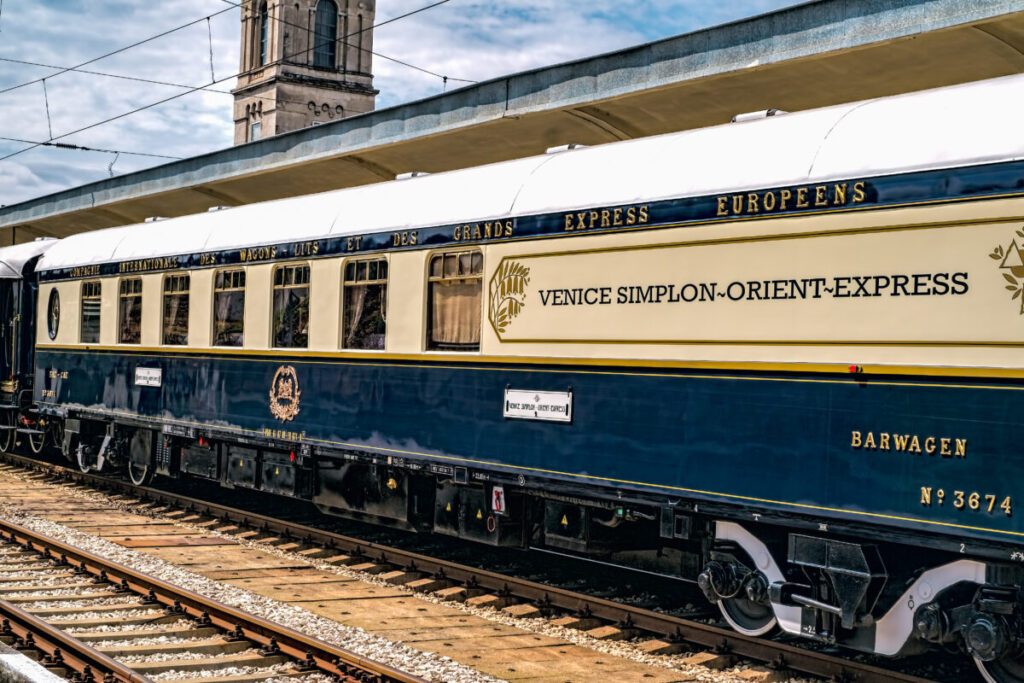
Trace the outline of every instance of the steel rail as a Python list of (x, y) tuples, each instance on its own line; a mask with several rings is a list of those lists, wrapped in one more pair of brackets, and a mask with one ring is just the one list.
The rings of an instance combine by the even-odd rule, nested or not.
[(149, 487), (138, 487), (126, 481), (89, 473), (8, 453), (0, 453), (0, 460), (63, 479), (87, 484), (92, 487), (126, 493), (156, 503), (174, 506), (224, 522), (272, 532), (282, 536), (396, 566), (411, 572), (416, 572), (576, 614), (592, 617), (657, 634), (675, 642), (687, 642), (711, 649), (715, 652), (757, 660), (777, 669), (788, 669), (835, 680), (865, 683), (930, 683), (929, 679), (918, 677), (796, 646), (741, 634), (737, 632), (547, 585), (357, 539), (328, 531)]
[(248, 640), (260, 646), (269, 653), (280, 653), (352, 683), (371, 681), (383, 683), (427, 683), (425, 679), (406, 673), (283, 626), (223, 604), (64, 543), (5, 520), (0, 520), (0, 538), (51, 557), (55, 555), (67, 563), (78, 563), (77, 569), (107, 581), (121, 584), (122, 588), (144, 596), (155, 605), (161, 605), (172, 612), (221, 629), (240, 639)]
[(57, 628), (6, 601), (0, 600), (0, 637), (11, 636), (16, 637), (15, 650), (35, 649), (47, 656), (39, 662), (46, 667), (61, 667), (75, 672), (84, 680), (93, 680), (89, 677), (98, 677), (105, 681), (125, 683), (152, 683), (151, 679), (137, 673), (128, 667), (76, 639)]

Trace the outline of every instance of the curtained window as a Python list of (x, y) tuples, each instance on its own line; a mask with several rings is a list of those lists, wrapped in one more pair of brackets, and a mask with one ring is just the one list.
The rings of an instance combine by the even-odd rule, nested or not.
[(214, 322), (214, 346), (243, 346), (245, 295), (245, 270), (238, 269), (217, 272), (215, 278), (213, 310)]
[(479, 350), (480, 336), (482, 277), (482, 253), (462, 251), (439, 254), (432, 257), (428, 277), (428, 326), (427, 349), (472, 351)]
[(189, 295), (190, 275), (184, 274), (182, 275), (167, 275), (164, 280), (163, 307), (163, 345), (186, 345), (188, 341), (189, 303)]
[(308, 346), (309, 317), (309, 265), (281, 266), (274, 271), (273, 298), (273, 339), (275, 348), (304, 348)]
[(388, 264), (385, 259), (373, 260), (350, 261), (345, 265), (343, 291), (343, 314), (342, 347), (352, 349), (372, 349), (383, 350), (385, 346)]
[(80, 338), (81, 343), (98, 343), (100, 338), (101, 292), (101, 282), (97, 281), (82, 282), (81, 291), (81, 315)]
[(142, 285), (142, 278), (127, 278), (121, 280), (119, 286), (119, 343), (128, 344), (137, 344), (141, 341)]
[(314, 50), (314, 67), (335, 68), (336, 64), (338, 11), (336, 4), (331, 0), (320, 0), (317, 4), (315, 12)]

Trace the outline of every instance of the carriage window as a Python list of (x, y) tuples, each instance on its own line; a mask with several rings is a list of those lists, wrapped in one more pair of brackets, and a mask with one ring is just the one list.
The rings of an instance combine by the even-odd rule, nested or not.
[(190, 279), (189, 275), (167, 275), (164, 280), (163, 309), (163, 345), (184, 345), (188, 343), (189, 299), (189, 289)]
[(385, 259), (366, 261), (353, 261), (346, 264), (344, 274), (342, 347), (353, 349), (376, 349), (381, 350), (385, 348), (387, 277), (388, 279), (388, 264)]
[(121, 279), (119, 287), (119, 343), (136, 344), (141, 342), (142, 283), (141, 278)]
[(479, 350), (481, 314), (482, 266), (482, 254), (478, 252), (452, 252), (435, 255), (430, 262), (428, 302), (428, 326), (427, 349), (452, 350)]
[(275, 347), (286, 347), (290, 348), (307, 347), (308, 343), (309, 315), (309, 265), (295, 265), (293, 266), (281, 266), (274, 271), (273, 297), (273, 342)]
[(100, 335), (101, 293), (101, 282), (96, 281), (82, 283), (81, 290), (81, 315), (80, 338), (81, 343), (98, 343)]
[(221, 346), (243, 346), (245, 291), (245, 271), (241, 270), (219, 271), (215, 276), (214, 311), (214, 345)]

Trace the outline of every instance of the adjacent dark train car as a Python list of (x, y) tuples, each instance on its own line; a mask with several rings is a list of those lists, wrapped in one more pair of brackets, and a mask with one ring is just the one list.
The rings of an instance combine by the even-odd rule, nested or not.
[(547, 549), (696, 580), (734, 628), (749, 634), (786, 632), (890, 656), (961, 643), (991, 681), (1022, 680), (1022, 448), (1024, 409), (1024, 136), (1018, 122), (1024, 78), (1011, 78), (591, 148), (556, 151), (534, 158), (75, 236), (53, 245), (40, 260), (33, 409), (20, 411), (84, 469), (123, 471), (140, 484), (154, 475), (201, 478), (311, 501), (327, 512), (493, 544)]

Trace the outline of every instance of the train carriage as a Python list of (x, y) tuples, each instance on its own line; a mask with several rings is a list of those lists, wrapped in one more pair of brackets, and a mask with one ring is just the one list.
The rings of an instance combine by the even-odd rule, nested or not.
[(1024, 141), (1016, 115), (1024, 101), (1024, 77), (1009, 78), (799, 113), (768, 112), (723, 126), (589, 148), (560, 148), (541, 156), (437, 175), (417, 174), (380, 184), (77, 235), (49, 245), (39, 262), (33, 406), (19, 413), (84, 469), (124, 471), (139, 484), (154, 476), (197, 477), (311, 501), (327, 512), (497, 545), (550, 549), (696, 580), (734, 628), (751, 635), (782, 631), (885, 655), (901, 655), (935, 645), (962, 644), (991, 681), (1021, 681), (1024, 471), (1018, 437), (1024, 424)]

